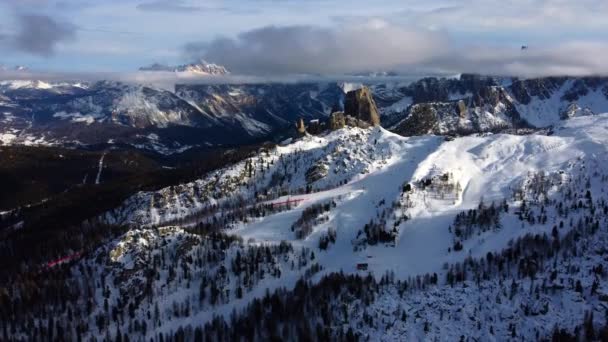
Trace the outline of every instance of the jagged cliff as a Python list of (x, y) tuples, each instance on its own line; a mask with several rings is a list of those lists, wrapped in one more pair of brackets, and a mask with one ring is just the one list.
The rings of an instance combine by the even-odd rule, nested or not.
[[(462, 74), (459, 78), (424, 78), (412, 83), (389, 82), (371, 84), (366, 88), (359, 85), (334, 82), (279, 84), (197, 85), (176, 85), (174, 92), (152, 87), (104, 81), (90, 84), (84, 82), (0, 81), (0, 144), (90, 145), (111, 142), (166, 151), (181, 151), (193, 146), (237, 145), (264, 140), (278, 140), (300, 117), (308, 127), (311, 121), (326, 122), (332, 112), (344, 112), (344, 125), (377, 124), (403, 135), (444, 134), (463, 134), (528, 127), (535, 128), (547, 127), (569, 118), (608, 112), (608, 79), (596, 77), (553, 77), (533, 79), (502, 78)], [(335, 127), (342, 126), (342, 120), (337, 118)]]
[(381, 109), (384, 125), (403, 135), (440, 134), (463, 134), (475, 132), (498, 131), (509, 128), (541, 128), (554, 125), (561, 120), (577, 116), (598, 114), (608, 111), (608, 79), (596, 77), (579, 78), (561, 77), (552, 77), (533, 79), (502, 78), (472, 75), (463, 75), (457, 79), (424, 78), (407, 86), (397, 89), (401, 97), (395, 97), (396, 101)]
[(344, 113), (345, 115), (367, 123), (373, 126), (377, 126), (380, 125), (380, 117), (375, 102), (371, 93), (370, 89), (366, 87), (362, 87), (362, 88), (348, 92), (345, 97), (344, 106)]

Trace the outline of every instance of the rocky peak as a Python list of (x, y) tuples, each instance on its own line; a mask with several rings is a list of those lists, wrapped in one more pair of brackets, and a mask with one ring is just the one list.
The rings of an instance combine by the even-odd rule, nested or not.
[(565, 77), (547, 77), (545, 78), (515, 80), (511, 86), (511, 91), (516, 100), (520, 103), (525, 105), (529, 104), (533, 97), (535, 97), (541, 100), (546, 100), (550, 98), (556, 90), (562, 87), (567, 80)]
[(175, 71), (182, 72), (188, 72), (201, 74), (216, 75), (224, 75), (229, 74), (229, 71), (223, 66), (212, 63), (208, 63), (208, 62), (204, 60), (200, 60), (200, 61), (186, 65), (178, 66)]
[(335, 111), (330, 114), (329, 121), (329, 126), (331, 130), (336, 130), (342, 128), (346, 125), (346, 121), (345, 119), (344, 112), (339, 111)]
[(229, 74), (229, 71), (223, 66), (207, 62), (203, 60), (201, 60), (193, 63), (175, 66), (165, 65), (167, 64), (154, 63), (148, 66), (142, 67), (138, 69), (141, 71), (153, 71), (176, 72), (184, 72), (205, 75), (222, 75)]
[(380, 117), (375, 103), (371, 93), (370, 89), (366, 87), (362, 87), (362, 88), (348, 92), (345, 97), (344, 104), (344, 114), (346, 115), (374, 126), (380, 125)]
[(488, 86), (486, 87), (480, 88), (477, 92), (473, 93), (473, 101), (472, 105), (476, 107), (482, 107), (485, 105), (498, 106), (501, 102), (505, 101), (508, 96), (504, 88), (496, 86)]
[(306, 132), (306, 128), (304, 122), (305, 121), (301, 118), (299, 118), (299, 119), (296, 123), (296, 128), (298, 133), (302, 135), (304, 135)]
[(424, 78), (417, 82), (413, 84), (410, 90), (411, 96), (414, 103), (437, 102), (443, 102), (448, 100), (449, 96), (449, 88), (445, 79), (439, 79), (431, 77), (427, 78)]

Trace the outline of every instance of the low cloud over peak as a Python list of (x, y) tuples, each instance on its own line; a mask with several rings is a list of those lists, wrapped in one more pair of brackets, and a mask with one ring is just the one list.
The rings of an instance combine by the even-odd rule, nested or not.
[(461, 46), (452, 50), (449, 54), (427, 61), (424, 66), (432, 70), (443, 72), (460, 72), (510, 76), (536, 77), (549, 76), (573, 76), (608, 75), (608, 65), (602, 62), (598, 57), (608, 53), (608, 43), (597, 41), (572, 41), (557, 44), (530, 46), (526, 49), (521, 49), (517, 46)]
[(209, 43), (195, 42), (185, 45), (185, 53), (190, 58), (200, 57), (223, 64), (233, 71), (254, 74), (312, 73), (317, 74), (357, 72), (363, 70), (379, 70), (390, 68), (411, 66), (431, 58), (447, 49), (448, 39), (443, 33), (392, 26), (380, 20), (373, 20), (363, 25), (355, 25), (337, 28), (328, 28), (313, 26), (269, 26), (244, 32), (233, 39), (219, 38)]
[(487, 44), (465, 45), (451, 38), (446, 32), (404, 27), (390, 24), (382, 20), (374, 19), (361, 24), (351, 24), (333, 28), (314, 26), (270, 26), (243, 32), (235, 38), (219, 38), (209, 42), (193, 42), (186, 45), (184, 51), (188, 58), (202, 58), (224, 65), (234, 72), (257, 75), (288, 74), (333, 74), (375, 71), (400, 71), (406, 73), (478, 73), (499, 75), (527, 76), (608, 74), (608, 65), (597, 58), (608, 53), (608, 44), (600, 41), (572, 41), (546, 45), (531, 46), (523, 51), (518, 45), (508, 44), (492, 46)]
[[(608, 4), (605, 0), (430, 0), (423, 2), (412, 0), (384, 0), (379, 3), (361, 0), (352, 0), (348, 6), (337, 0), (285, 1), (161, 0), (0, 0), (0, 49), (3, 63), (29, 65), (40, 70), (99, 71), (130, 71), (157, 59), (178, 64), (201, 58), (224, 65), (234, 73), (260, 76), (287, 75), (330, 75), (390, 71), (419, 74), (472, 72), (523, 76), (608, 74), (608, 68), (601, 58), (606, 51), (606, 39)], [(48, 61), (30, 56), (55, 57)], [(524, 44), (530, 47), (524, 51), (519, 48)]]

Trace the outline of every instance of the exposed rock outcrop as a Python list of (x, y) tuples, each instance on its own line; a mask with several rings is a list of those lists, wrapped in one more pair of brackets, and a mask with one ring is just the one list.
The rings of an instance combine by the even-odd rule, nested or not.
[(461, 118), (465, 118), (468, 112), (468, 110), (467, 106), (463, 100), (459, 100), (457, 106), (458, 104), (459, 117)]
[[(499, 132), (506, 129), (526, 129), (548, 127), (568, 118), (603, 113), (608, 111), (608, 78), (598, 77), (550, 77), (531, 79), (506, 78), (471, 75), (462, 75), (459, 79), (453, 78), (438, 79), (432, 78), (425, 78), (398, 89), (384, 90), (384, 98), (390, 98), (387, 94), (397, 94), (381, 110), (385, 127), (403, 135), (440, 134), (468, 134), (478, 132)], [(428, 115), (432, 109), (433, 115)]]
[(423, 103), (412, 106), (410, 110), (410, 115), (396, 127), (395, 131), (402, 135), (409, 136), (433, 133), (437, 128), (439, 120), (436, 108), (432, 105)]
[(583, 108), (576, 104), (577, 103), (571, 103), (565, 110), (560, 113), (560, 119), (564, 120), (569, 119), (574, 117), (587, 116), (593, 115), (596, 113), (593, 113), (590, 109), (585, 107)]
[(337, 111), (332, 113), (331, 112), (329, 119), (329, 126), (331, 130), (336, 130), (342, 128), (346, 125), (346, 122), (344, 112), (341, 112)]
[(366, 87), (362, 87), (362, 88), (348, 92), (345, 97), (344, 106), (344, 114), (346, 115), (374, 126), (380, 125), (380, 117), (370, 89)]
[[(369, 88), (364, 87), (359, 89), (351, 91), (346, 94), (344, 103), (345, 111), (340, 111), (338, 106), (334, 106), (330, 115), (327, 121), (322, 123), (318, 120), (313, 120), (309, 126), (304, 128), (304, 124), (301, 120), (297, 125), (298, 131), (301, 134), (306, 131), (312, 134), (317, 134), (328, 129), (333, 130), (337, 130), (347, 126), (366, 128), (380, 125), (380, 119), (378, 110), (372, 96)], [(318, 129), (310, 129), (314, 126)]]
[(305, 121), (301, 118), (297, 121), (296, 126), (296, 127), (298, 134), (303, 135), (306, 133), (306, 128), (304, 122)]

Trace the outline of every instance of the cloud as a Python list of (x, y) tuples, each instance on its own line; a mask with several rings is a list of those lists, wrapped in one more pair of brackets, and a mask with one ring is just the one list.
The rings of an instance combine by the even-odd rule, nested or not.
[[(41, 69), (91, 70), (98, 69), (130, 70), (158, 59), (174, 64), (184, 63), (200, 57), (229, 67), (233, 72), (259, 75), (304, 73), (311, 74), (332, 74), (373, 71), (401, 71), (406, 72), (436, 70), (534, 74), (539, 73), (580, 73), (605, 72), (601, 58), (608, 28), (608, 1), (604, 0), (419, 0), (352, 0), (348, 6), (338, 0), (105, 0), (0, 0), (0, 48), (5, 56), (0, 58), (13, 64), (30, 63)], [(52, 18), (66, 18), (76, 25), (79, 40), (73, 44), (65, 44), (73, 33), (33, 44), (17, 43), (22, 13), (44, 14)], [(30, 60), (24, 52), (46, 57), (56, 51), (58, 56), (51, 61)], [(531, 48), (524, 53), (518, 47), (523, 43)], [(176, 53), (159, 55), (155, 52), (160, 49)]]
[(578, 30), (586, 28), (606, 28), (608, 24), (604, 19), (608, 7), (608, 3), (603, 0), (579, 0), (575, 1), (565, 0), (454, 0), (446, 6), (431, 0), (428, 8), (408, 8), (402, 11), (395, 11), (394, 17), (406, 21), (428, 26), (449, 28), (453, 30), (458, 30), (480, 32), (498, 30), (514, 30), (521, 31), (529, 29), (544, 30), (550, 30), (561, 29)]
[(337, 28), (326, 28), (310, 26), (288, 26), (284, 27), (270, 26), (241, 33), (236, 39), (220, 38), (209, 43), (195, 42), (186, 45), (184, 49), (188, 58), (202, 57), (207, 60), (223, 64), (233, 71), (251, 74), (268, 74), (305, 73), (312, 74), (345, 73), (367, 70), (377, 70), (414, 65), (442, 53), (447, 47), (447, 37), (442, 33), (391, 26), (380, 20), (373, 20), (363, 24)]
[(191, 12), (197, 12), (202, 10), (202, 7), (189, 5), (182, 0), (155, 0), (157, 1), (148, 2), (137, 5), (137, 9), (144, 11), (157, 12), (182, 12), (186, 13)]
[(0, 44), (4, 42), (3, 41), (7, 40), (10, 36), (9, 34), (3, 31), (3, 28), (0, 24)]
[(18, 17), (18, 21), (19, 25), (18, 30), (12, 38), (13, 44), (19, 50), (35, 55), (43, 56), (47, 57), (52, 55), (57, 44), (61, 42), (69, 41), (75, 38), (76, 34), (76, 27), (68, 23), (58, 21), (48, 16), (43, 15), (23, 14)]
[(501, 47), (491, 46), (461, 47), (453, 50), (448, 54), (428, 61), (421, 66), (436, 72), (462, 72), (510, 76), (538, 77), (545, 76), (560, 76), (564, 75), (575, 76), (598, 75), (608, 75), (608, 64), (598, 57), (608, 54), (608, 43), (593, 41), (574, 41), (543, 46), (533, 46), (524, 51), (516, 47)]
[(308, 26), (265, 27), (241, 33), (235, 39), (219, 38), (209, 42), (191, 42), (184, 47), (184, 53), (189, 58), (202, 58), (212, 62), (225, 65), (232, 72), (258, 75), (313, 74), (323, 75), (375, 71), (399, 71), (405, 74), (423, 74), (474, 73), (515, 76), (580, 75), (608, 75), (608, 64), (598, 57), (608, 54), (608, 41), (572, 41), (534, 46), (522, 51), (519, 46), (511, 44), (499, 45), (480, 44), (476, 45), (466, 45), (459, 43), (444, 31), (438, 31), (408, 28), (393, 25), (381, 20), (372, 20), (363, 24), (342, 26), (337, 28), (327, 28)]
[(92, 8), (96, 5), (94, 2), (86, 1), (87, 0), (71, 1), (64, 0), (62, 1), (58, 1), (54, 3), (54, 7), (56, 10), (63, 11), (77, 11)]
[(148, 12), (170, 13), (171, 12), (179, 14), (199, 14), (202, 12), (221, 12), (229, 14), (254, 14), (260, 12), (256, 9), (244, 9), (240, 7), (236, 7), (206, 6), (190, 3), (183, 0), (157, 0), (154, 1), (142, 3), (136, 6), (137, 10)]
[(116, 81), (131, 84), (141, 84), (173, 91), (176, 84), (233, 84), (306, 83), (341, 82), (353, 82), (366, 84), (388, 82), (406, 83), (415, 81), (420, 76), (386, 77), (364, 77), (337, 75), (333, 76), (289, 75), (265, 76), (243, 75), (229, 75), (205, 76), (192, 74), (188, 75), (171, 72), (129, 72), (125, 73), (115, 72), (48, 72), (26, 71), (4, 70), (0, 69), (0, 81), (7, 80), (39, 80), (47, 82), (64, 82), (68, 81), (87, 82), (91, 83), (105, 80)]

